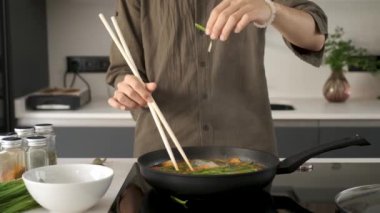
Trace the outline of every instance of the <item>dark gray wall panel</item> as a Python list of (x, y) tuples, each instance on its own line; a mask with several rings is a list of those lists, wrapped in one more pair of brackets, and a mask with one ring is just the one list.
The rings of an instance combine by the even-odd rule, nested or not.
[(48, 62), (47, 43), (47, 38), (46, 5), (45, 0), (7, 0), (9, 17), (8, 30), (8, 45), (9, 51), (11, 76), (13, 80), (14, 97), (19, 97), (48, 86), (49, 84)]
[(322, 155), (322, 157), (345, 157), (343, 158), (360, 157), (365, 158), (376, 157), (376, 158), (380, 157), (380, 127), (322, 127), (320, 129), (320, 142), (325, 143), (334, 140), (352, 136), (358, 134), (367, 139), (372, 145), (363, 147), (359, 146), (350, 147), (340, 150), (336, 150)]
[(307, 149), (318, 145), (318, 128), (314, 127), (276, 127), (275, 130), (277, 139), (279, 155), (281, 157), (287, 157), (291, 155)]
[(122, 158), (133, 157), (134, 128), (96, 127), (74, 127), (70, 128), (66, 127), (55, 127), (57, 136), (56, 144), (58, 156), (63, 158), (74, 157), (82, 158), (87, 157), (105, 157)]

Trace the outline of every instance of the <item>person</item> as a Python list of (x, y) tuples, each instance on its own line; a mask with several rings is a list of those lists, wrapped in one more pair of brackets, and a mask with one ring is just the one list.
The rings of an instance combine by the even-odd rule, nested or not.
[[(273, 1), (263, 0), (188, 0), (184, 1), (172, 0), (117, 0), (116, 17), (132, 54), (133, 58), (145, 84), (140, 83), (132, 73), (115, 45), (111, 46), (110, 65), (106, 77), (107, 82), (115, 87), (115, 92), (108, 102), (112, 107), (123, 110), (130, 110), (136, 121), (134, 155), (138, 156), (164, 147), (152, 117), (146, 104), (154, 98), (173, 130), (182, 146), (232, 146), (260, 150), (277, 154), (264, 66), (265, 27), (270, 24), (281, 33), (287, 46), (301, 59), (315, 66), (321, 65), (327, 31), (327, 18), (321, 8), (311, 1), (303, 0), (277, 0)], [(195, 22), (206, 26), (206, 34), (194, 27)], [(212, 50), (208, 52), (210, 39), (214, 40)], [(277, 63), (273, 57), (273, 63)]]

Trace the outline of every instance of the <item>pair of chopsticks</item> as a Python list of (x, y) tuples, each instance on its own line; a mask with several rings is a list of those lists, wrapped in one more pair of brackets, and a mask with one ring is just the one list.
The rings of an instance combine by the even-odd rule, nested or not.
[[(159, 133), (164, 143), (167, 152), (176, 170), (178, 171), (178, 165), (175, 159), (167, 138), (161, 124), (162, 123), (182, 157), (185, 161), (190, 170), (193, 171), (193, 169), (187, 157), (177, 139), (174, 133), (169, 125), (154, 99), (153, 101), (147, 103), (155, 123), (159, 131)], [(103, 14), (100, 13), (99, 16), (105, 27), (122, 55), (135, 76), (143, 83), (144, 83), (138, 71), (136, 64), (135, 64), (129, 49), (115, 17), (113, 15), (111, 18), (114, 27), (118, 36), (117, 37), (108, 23)]]

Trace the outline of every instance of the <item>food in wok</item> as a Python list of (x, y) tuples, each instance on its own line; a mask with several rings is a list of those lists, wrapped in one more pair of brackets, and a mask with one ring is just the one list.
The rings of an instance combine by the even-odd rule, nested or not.
[(244, 161), (237, 157), (233, 157), (225, 159), (211, 159), (207, 160), (203, 159), (194, 159), (189, 161), (193, 167), (194, 171), (190, 170), (184, 161), (177, 162), (179, 170), (176, 171), (172, 162), (172, 161), (168, 160), (154, 166), (152, 168), (160, 171), (165, 172), (180, 174), (201, 175), (218, 175), (233, 174), (237, 174), (255, 172), (262, 170), (264, 167), (263, 165), (250, 161)]

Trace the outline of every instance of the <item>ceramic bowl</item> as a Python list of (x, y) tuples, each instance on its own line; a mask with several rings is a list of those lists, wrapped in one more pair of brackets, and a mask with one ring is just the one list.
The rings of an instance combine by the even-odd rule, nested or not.
[(34, 199), (43, 207), (54, 212), (82, 212), (94, 206), (104, 195), (111, 183), (114, 174), (112, 169), (104, 166), (88, 164), (64, 164), (60, 165), (53, 165), (32, 169), (24, 173), (22, 177), (25, 183), (27, 189)]

